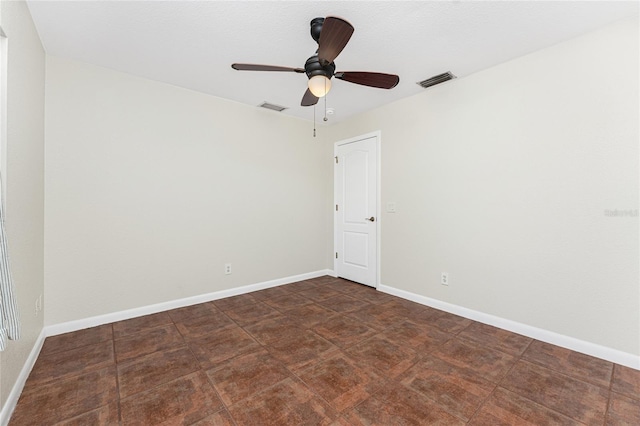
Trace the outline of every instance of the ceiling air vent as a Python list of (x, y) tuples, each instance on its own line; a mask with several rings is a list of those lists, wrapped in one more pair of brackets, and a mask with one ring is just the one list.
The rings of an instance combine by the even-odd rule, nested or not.
[(440, 74), (416, 83), (424, 88), (427, 88), (456, 78), (457, 77), (450, 72), (445, 72), (447, 73)]
[(278, 105), (272, 104), (267, 102), (264, 102), (258, 106), (264, 108), (271, 110), (279, 112), (281, 112), (287, 109), (288, 108)]

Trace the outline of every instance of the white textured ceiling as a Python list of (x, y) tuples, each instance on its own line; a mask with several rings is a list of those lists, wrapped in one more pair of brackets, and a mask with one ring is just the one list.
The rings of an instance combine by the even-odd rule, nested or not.
[(337, 122), (347, 117), (423, 91), (415, 82), (449, 71), (461, 78), (478, 71), (585, 33), (619, 19), (638, 15), (638, 1), (536, 1), (471, 2), (467, 1), (131, 1), (48, 1), (27, 1), (46, 53), (109, 68), (255, 106), (265, 101), (289, 107), (284, 113), (311, 121), (314, 108), (299, 106), (306, 87), (306, 76), (302, 74), (270, 72), (239, 72), (229, 66), (234, 62), (240, 62), (301, 67), (317, 46), (309, 34), (309, 21), (315, 17), (338, 16), (347, 20), (356, 28), (352, 38), (335, 62), (339, 71), (374, 71), (399, 74), (401, 83), (392, 90), (375, 89), (335, 80), (326, 105), (336, 111), (330, 122)]

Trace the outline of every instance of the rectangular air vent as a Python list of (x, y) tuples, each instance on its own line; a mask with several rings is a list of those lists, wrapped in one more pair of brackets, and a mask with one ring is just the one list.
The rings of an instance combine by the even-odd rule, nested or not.
[(456, 78), (457, 77), (450, 72), (447, 72), (442, 74), (434, 76), (428, 79), (416, 83), (424, 88), (427, 88)]
[(288, 108), (278, 105), (272, 104), (267, 102), (264, 102), (258, 106), (264, 108), (279, 112), (281, 112), (287, 109)]

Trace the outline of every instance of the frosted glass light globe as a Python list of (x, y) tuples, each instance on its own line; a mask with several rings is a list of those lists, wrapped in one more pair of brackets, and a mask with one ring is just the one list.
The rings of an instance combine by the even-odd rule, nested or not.
[(309, 78), (308, 85), (309, 89), (314, 96), (318, 97), (322, 97), (326, 95), (330, 91), (331, 87), (331, 80), (326, 77), (327, 76), (321, 75), (317, 75)]

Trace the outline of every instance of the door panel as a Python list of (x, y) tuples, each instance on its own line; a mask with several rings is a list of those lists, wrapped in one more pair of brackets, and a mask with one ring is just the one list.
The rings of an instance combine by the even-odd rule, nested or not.
[(344, 208), (345, 222), (352, 224), (361, 224), (363, 219), (368, 214), (367, 191), (368, 193), (367, 166), (369, 154), (367, 151), (357, 150), (343, 154), (344, 162), (343, 166), (344, 176), (344, 197), (343, 202)]
[[(377, 286), (377, 188), (378, 177), (377, 136), (336, 144), (337, 162), (335, 172), (335, 194), (337, 209), (335, 219), (335, 243), (337, 255), (335, 267), (338, 276), (371, 286)], [(373, 217), (373, 221), (368, 220)]]
[(352, 266), (366, 268), (368, 267), (368, 233), (343, 232), (344, 240), (343, 249), (344, 257), (344, 262)]

